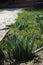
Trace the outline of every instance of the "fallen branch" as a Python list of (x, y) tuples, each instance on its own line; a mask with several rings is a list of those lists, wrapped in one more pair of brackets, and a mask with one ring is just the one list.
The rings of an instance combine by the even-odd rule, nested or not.
[(36, 53), (42, 50), (43, 48), (43, 47), (42, 47), (38, 49), (32, 52), (32, 53)]

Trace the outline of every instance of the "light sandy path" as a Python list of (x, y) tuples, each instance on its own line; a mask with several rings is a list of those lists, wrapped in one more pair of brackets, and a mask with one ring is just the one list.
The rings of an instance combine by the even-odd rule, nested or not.
[(12, 25), (10, 24), (15, 23), (16, 18), (19, 17), (16, 15), (22, 11), (22, 9), (5, 9), (1, 12), (0, 13), (0, 42), (2, 40), (5, 35), (8, 31), (9, 30), (1, 30), (7, 27), (5, 26), (7, 25)]

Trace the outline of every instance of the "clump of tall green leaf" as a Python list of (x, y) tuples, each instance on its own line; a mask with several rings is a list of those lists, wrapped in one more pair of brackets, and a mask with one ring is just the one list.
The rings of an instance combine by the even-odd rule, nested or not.
[[(43, 29), (41, 28), (40, 23), (37, 22), (38, 20), (37, 14), (34, 13), (29, 13), (28, 11), (23, 11), (22, 13), (18, 14), (18, 19), (16, 21), (15, 24), (13, 24), (11, 25), (10, 30), (6, 38), (5, 38), (4, 42), (6, 46), (6, 48), (5, 47), (6, 50), (9, 53), (10, 52), (10, 53), (14, 53), (14, 55), (16, 58), (19, 58), (19, 59), (22, 58), (23, 59), (23, 58), (28, 58), (28, 57), (31, 57), (31, 55), (33, 54), (35, 50), (36, 50), (39, 48), (43, 45), (43, 34), (41, 30)], [(41, 19), (43, 23), (43, 20), (42, 20), (43, 18)], [(43, 27), (43, 24), (42, 24)], [(39, 18), (40, 19), (40, 18)], [(39, 20), (40, 21), (40, 20)]]
[(37, 14), (36, 20), (40, 25), (42, 32), (43, 34), (43, 14), (39, 14), (38, 16)]

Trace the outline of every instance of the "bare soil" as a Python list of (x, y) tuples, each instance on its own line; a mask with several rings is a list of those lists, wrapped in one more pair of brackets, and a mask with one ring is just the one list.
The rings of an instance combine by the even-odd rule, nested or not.
[(43, 65), (43, 51), (41, 51), (37, 53), (36, 56), (38, 56), (33, 59), (33, 60), (25, 62), (26, 61), (20, 61), (22, 62), (18, 61), (14, 61), (16, 60), (14, 59), (11, 60), (7, 59), (1, 64), (4, 65)]

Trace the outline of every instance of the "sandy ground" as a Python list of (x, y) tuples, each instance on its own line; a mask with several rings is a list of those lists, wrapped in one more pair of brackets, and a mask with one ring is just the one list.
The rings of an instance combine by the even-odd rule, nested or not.
[[(9, 30), (5, 30), (7, 24), (8, 25), (12, 25), (10, 24), (15, 23), (16, 18), (19, 17), (16, 15), (22, 11), (22, 9), (17, 9), (11, 8), (13, 9), (5, 9), (1, 11), (0, 12), (0, 42), (2, 40), (5, 35), (8, 31)], [(4, 30), (3, 31), (3, 29), (4, 29)]]

